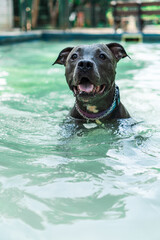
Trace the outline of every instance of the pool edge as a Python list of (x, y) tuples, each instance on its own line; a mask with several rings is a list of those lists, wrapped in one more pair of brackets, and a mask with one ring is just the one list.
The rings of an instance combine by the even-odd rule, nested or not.
[[(22, 32), (16, 33), (12, 32), (4, 33), (0, 33), (0, 45), (16, 43), (24, 42), (28, 41), (41, 40), (49, 41), (58, 40), (70, 41), (75, 40), (87, 40), (104, 39), (108, 40), (121, 41), (122, 39), (123, 33), (118, 34), (112, 33), (97, 33), (75, 32), (59, 30), (52, 31), (43, 30), (39, 31)], [(143, 42), (160, 42), (160, 34), (158, 34), (142, 33), (143, 38)]]

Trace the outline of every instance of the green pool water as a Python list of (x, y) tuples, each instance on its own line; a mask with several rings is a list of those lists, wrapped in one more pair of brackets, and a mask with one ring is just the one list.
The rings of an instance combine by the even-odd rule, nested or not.
[(105, 128), (96, 125), (87, 124), (78, 128), (72, 121), (66, 121), (67, 115), (74, 102), (74, 98), (65, 81), (63, 66), (51, 66), (60, 50), (68, 46), (74, 46), (84, 42), (46, 42), (38, 41), (0, 47), (0, 240), (7, 240), (97, 240), (101, 239), (118, 240), (160, 240), (160, 234), (160, 102), (160, 44), (123, 44), (131, 58), (121, 60), (118, 64), (117, 71), (117, 84), (120, 88), (121, 99), (132, 116), (139, 124), (131, 126), (129, 122), (124, 120), (107, 124)]

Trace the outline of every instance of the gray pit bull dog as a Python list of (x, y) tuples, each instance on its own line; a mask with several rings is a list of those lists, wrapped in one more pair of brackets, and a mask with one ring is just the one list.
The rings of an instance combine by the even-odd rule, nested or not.
[(109, 44), (103, 44), (83, 45), (75, 47), (69, 47), (62, 50), (59, 55), (57, 59), (53, 64), (60, 64), (65, 66), (65, 73), (66, 79), (70, 89), (72, 90), (76, 99), (75, 104), (70, 113), (70, 116), (78, 120), (82, 120), (88, 122), (105, 122), (112, 119), (130, 118), (129, 114), (123, 105), (120, 101), (119, 87), (115, 84), (116, 66), (119, 60), (128, 56), (125, 50), (120, 44), (116, 43), (111, 43)]

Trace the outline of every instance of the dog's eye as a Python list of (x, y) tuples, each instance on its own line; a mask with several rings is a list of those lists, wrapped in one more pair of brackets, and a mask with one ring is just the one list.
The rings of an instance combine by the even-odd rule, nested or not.
[(103, 60), (107, 59), (106, 58), (105, 54), (100, 54), (99, 57), (100, 58)]
[(72, 60), (74, 60), (79, 56), (77, 54), (73, 54), (71, 57)]

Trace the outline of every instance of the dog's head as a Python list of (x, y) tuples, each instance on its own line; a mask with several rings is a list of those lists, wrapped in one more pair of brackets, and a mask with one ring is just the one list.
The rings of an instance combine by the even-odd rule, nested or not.
[(112, 43), (108, 44), (103, 44), (83, 45), (75, 47), (69, 47), (62, 50), (54, 64), (60, 64), (65, 66), (65, 74), (67, 82), (70, 88), (74, 93), (78, 100), (83, 101), (87, 101), (94, 98), (100, 98), (110, 90), (114, 84), (116, 71), (116, 65), (119, 60), (127, 56), (128, 56), (125, 50), (120, 44), (116, 43)]

